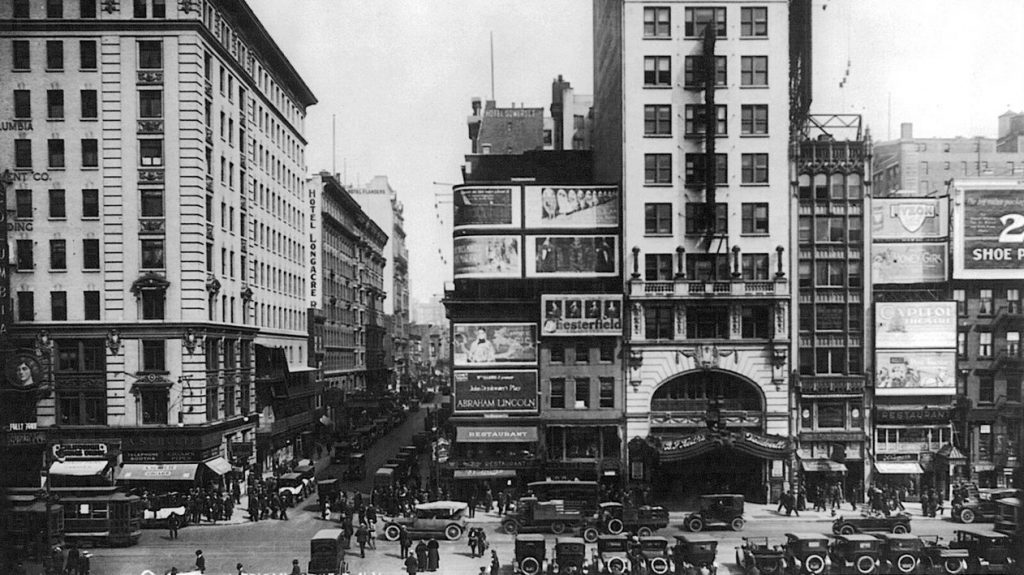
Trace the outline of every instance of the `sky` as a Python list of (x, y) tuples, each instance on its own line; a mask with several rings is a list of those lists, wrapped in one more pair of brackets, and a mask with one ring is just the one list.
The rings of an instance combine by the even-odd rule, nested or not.
[[(494, 96), (500, 106), (550, 107), (551, 81), (560, 73), (582, 94), (593, 94), (591, 0), (248, 0), (250, 6), (320, 101), (307, 111), (307, 167), (312, 174), (324, 169), (337, 172), (346, 184), (366, 184), (374, 175), (386, 175), (404, 204), (413, 300), (440, 293), (451, 276), (450, 249), (451, 185), (461, 183), (460, 167), (470, 147), (466, 122), (472, 97), (491, 98), (490, 43), (494, 44)], [(997, 116), (1008, 110), (1024, 111), (1024, 33), (1024, 1), (1013, 0), (814, 0), (813, 113), (861, 113), (876, 142), (898, 137), (901, 122), (913, 122), (915, 137), (996, 136)]]

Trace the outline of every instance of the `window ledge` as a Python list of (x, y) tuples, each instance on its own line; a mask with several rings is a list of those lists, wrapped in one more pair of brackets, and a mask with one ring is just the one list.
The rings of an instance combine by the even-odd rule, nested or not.
[(48, 170), (51, 171), (65, 171), (66, 168), (64, 166), (56, 167), (52, 166), (48, 166)]
[(652, 85), (644, 84), (643, 87), (644, 89), (663, 90), (670, 90), (674, 87), (671, 85)]
[(672, 183), (667, 183), (645, 182), (643, 185), (646, 187), (656, 187), (669, 188), (675, 185)]
[(102, 268), (83, 268), (82, 271), (84, 273), (98, 273), (102, 272)]
[[(687, 35), (682, 38), (688, 40), (703, 40), (703, 35), (691, 36)], [(716, 41), (728, 40), (728, 36), (724, 35), (716, 35)]]
[(743, 138), (767, 138), (771, 137), (770, 134), (766, 133), (747, 134), (743, 134), (741, 133), (740, 137)]
[(51, 273), (67, 273), (69, 270), (66, 268), (62, 269), (49, 269), (48, 271)]
[(643, 237), (660, 238), (671, 238), (675, 235), (671, 232), (666, 233), (645, 233)]
[[(740, 233), (741, 237), (770, 237), (770, 233), (766, 232), (758, 232), (754, 233)], [(753, 280), (756, 281), (762, 281), (762, 280)], [(763, 280), (764, 281), (768, 280)]]
[(641, 38), (644, 40), (667, 41), (673, 40), (671, 36), (646, 36), (646, 35)]
[(651, 139), (671, 139), (673, 136), (673, 134), (649, 134), (645, 133), (643, 137)]
[(44, 69), (47, 73), (56, 72), (63, 72), (66, 70), (63, 68), (50, 68), (48, 67)]
[(80, 121), (85, 122), (98, 122), (99, 120), (98, 116), (96, 117), (84, 117), (80, 118)]
[(742, 85), (741, 84), (740, 89), (767, 89), (771, 86), (767, 85)]
[(769, 40), (769, 35), (759, 35), (757, 36), (739, 36), (740, 41), (745, 40), (764, 41)]
[(67, 217), (65, 216), (51, 216), (47, 218), (50, 221), (67, 221)]
[(85, 217), (84, 216), (80, 219), (83, 221), (99, 221), (101, 217), (97, 216), (93, 216)]
[(770, 183), (766, 182), (757, 182), (755, 183), (741, 183), (740, 186), (741, 188), (748, 187), (766, 187), (770, 186)]

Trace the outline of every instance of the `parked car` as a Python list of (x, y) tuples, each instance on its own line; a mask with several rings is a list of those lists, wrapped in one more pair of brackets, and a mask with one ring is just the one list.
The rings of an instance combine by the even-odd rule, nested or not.
[(357, 481), (365, 478), (366, 470), (366, 463), (365, 454), (361, 453), (351, 453), (346, 458), (346, 467), (342, 475), (342, 479)]
[(786, 533), (787, 541), (784, 547), (785, 571), (786, 575), (819, 575), (825, 571), (828, 563), (828, 552), (829, 538), (823, 534), (813, 533)]
[(904, 513), (888, 516), (870, 512), (862, 512), (861, 516), (839, 517), (833, 522), (832, 531), (838, 535), (848, 535), (857, 533), (874, 532), (911, 533), (911, 515)]
[(781, 545), (771, 545), (766, 537), (743, 537), (744, 543), (736, 548), (736, 563), (742, 569), (744, 573), (748, 573), (756, 567), (757, 571), (763, 575), (776, 575), (781, 573), (784, 565), (784, 551)]
[(345, 555), (344, 536), (342, 529), (324, 529), (317, 532), (310, 541), (310, 559), (307, 570), (310, 575), (340, 575), (347, 572), (347, 567), (344, 560)]
[(567, 510), (561, 500), (541, 501), (534, 497), (524, 497), (519, 499), (514, 511), (508, 514), (502, 521), (502, 528), (506, 533), (513, 534), (526, 531), (549, 531), (555, 534), (564, 534), (567, 529), (575, 527), (583, 523), (583, 514), (575, 510)]
[(994, 521), (997, 514), (997, 502), (1001, 499), (1013, 497), (1018, 493), (1016, 489), (1008, 488), (998, 489), (978, 489), (975, 493), (973, 490), (969, 491), (970, 495), (965, 499), (957, 502), (951, 509), (951, 517), (963, 523), (968, 524), (978, 521)]
[(1018, 526), (1024, 524), (1024, 499), (1015, 497), (999, 499), (997, 505), (997, 514), (994, 527), (995, 531), (1012, 535), (1018, 532)]
[(317, 489), (319, 498), (331, 503), (332, 507), (336, 507), (341, 490), (340, 482), (337, 478), (321, 479), (317, 483)]
[(871, 575), (879, 572), (881, 552), (881, 541), (872, 535), (856, 533), (847, 535), (837, 535), (830, 549), (831, 569), (829, 573), (835, 575)]
[(967, 563), (970, 557), (969, 553), (966, 549), (952, 548), (941, 544), (940, 538), (936, 536), (921, 538), (924, 544), (924, 558), (921, 569), (922, 573), (949, 575), (958, 575), (967, 572)]
[(554, 565), (551, 570), (554, 574), (561, 575), (582, 575), (589, 566), (586, 556), (586, 544), (580, 537), (557, 537), (555, 543), (555, 550)]
[(673, 568), (668, 538), (663, 537), (653, 536), (639, 537), (640, 547), (640, 554), (647, 566), (649, 571), (656, 575), (664, 575), (670, 572)]
[(694, 532), (699, 532), (708, 526), (721, 525), (728, 526), (735, 531), (741, 531), (745, 525), (744, 512), (744, 496), (735, 494), (712, 494), (708, 495), (701, 495), (699, 499), (699, 510), (686, 516), (684, 524), (687, 529)]
[[(588, 526), (594, 526), (600, 533), (615, 534), (627, 532), (643, 537), (650, 536), (656, 531), (669, 526), (669, 515), (666, 508), (659, 506), (641, 506), (627, 505), (617, 502), (604, 502), (599, 504), (598, 512), (593, 521), (588, 521)], [(588, 538), (585, 531), (584, 538), (593, 543), (596, 539)]]
[(677, 570), (686, 564), (692, 565), (696, 567), (706, 566), (713, 575), (717, 572), (718, 566), (716, 559), (718, 541), (706, 535), (684, 534), (679, 534), (675, 536), (676, 543), (673, 549), (673, 561)]
[(515, 536), (514, 549), (515, 556), (513, 566), (514, 574), (537, 575), (547, 569), (546, 548), (546, 543), (544, 535), (536, 534), (523, 534)]
[(986, 533), (978, 531), (966, 530), (956, 530), (955, 539), (950, 542), (950, 549), (964, 549), (968, 551), (967, 572), (971, 574), (1008, 573), (1012, 572), (1014, 561), (1011, 555), (1011, 538), (1007, 534), (992, 532)]
[(384, 527), (383, 534), (385, 539), (389, 541), (397, 541), (400, 534), (400, 527), (404, 525), (412, 537), (435, 536), (442, 536), (451, 541), (460, 539), (467, 528), (467, 514), (468, 506), (465, 502), (451, 501), (437, 501), (428, 503), (424, 503), (414, 506), (413, 517), (396, 517), (388, 519)]
[(600, 573), (623, 574), (631, 569), (631, 562), (629, 556), (629, 539), (624, 535), (602, 535), (598, 537), (595, 561)]
[(926, 544), (921, 538), (910, 534), (901, 534), (883, 533), (876, 536), (881, 541), (880, 572), (885, 574), (904, 575), (923, 572), (928, 566), (925, 550)]

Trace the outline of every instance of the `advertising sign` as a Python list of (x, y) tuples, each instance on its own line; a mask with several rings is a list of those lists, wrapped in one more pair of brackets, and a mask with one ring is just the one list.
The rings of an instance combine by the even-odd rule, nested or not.
[(508, 365), (528, 365), (537, 363), (537, 325), (532, 323), (490, 323), (486, 324), (454, 324), (452, 332), (454, 365), (461, 367)]
[(466, 187), (453, 189), (453, 204), (454, 208), (453, 227), (457, 229), (464, 227), (517, 227), (520, 221), (520, 187)]
[(520, 248), (521, 239), (517, 236), (473, 236), (453, 238), (454, 279), (475, 278), (517, 278), (522, 276), (522, 264)]
[(525, 199), (526, 213), (526, 227), (531, 228), (553, 228), (560, 227), (593, 229), (599, 227), (617, 227), (620, 219), (619, 208), (619, 192), (617, 187), (599, 187), (527, 186)]
[(321, 306), (321, 272), (320, 268), (321, 262), (320, 244), (321, 232), (320, 226), (321, 210), (321, 191), (320, 186), (310, 186), (308, 191), (309, 263), (309, 280), (308, 307), (317, 308)]
[(44, 384), (44, 378), (43, 369), (36, 356), (33, 352), (26, 350), (18, 350), (8, 357), (6, 364), (5, 380), (8, 388), (17, 391), (35, 391), (39, 386)]
[(547, 336), (613, 336), (622, 334), (622, 295), (542, 295), (543, 316), (542, 321), (542, 335)]
[(948, 203), (945, 199), (927, 198), (885, 198), (872, 200), (872, 237), (874, 241), (889, 241), (935, 239), (944, 239), (948, 234)]
[(578, 277), (615, 276), (618, 272), (618, 236), (532, 236), (527, 238), (527, 276), (536, 277), (574, 276)]
[(954, 238), (954, 277), (961, 279), (1024, 279), (1024, 184), (1018, 182), (1012, 186), (986, 186), (982, 188), (961, 187), (957, 190), (955, 208), (956, 222)]
[(876, 349), (943, 348), (956, 349), (957, 318), (955, 302), (908, 302), (890, 303), (880, 302), (875, 304), (876, 330)]
[(947, 267), (946, 261), (947, 242), (936, 243), (877, 243), (872, 245), (872, 280), (874, 284), (908, 284), (946, 281)]
[(538, 376), (536, 371), (454, 371), (454, 402), (453, 409), (455, 413), (528, 413), (535, 414), (539, 412), (538, 391)]
[(876, 351), (876, 395), (952, 395), (956, 394), (955, 369), (955, 350), (943, 351), (925, 351), (921, 350), (907, 351)]

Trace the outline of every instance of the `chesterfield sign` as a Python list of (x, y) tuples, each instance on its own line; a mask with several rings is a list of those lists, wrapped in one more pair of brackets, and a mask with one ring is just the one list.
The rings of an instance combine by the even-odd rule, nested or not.
[(487, 371), (456, 371), (454, 375), (454, 413), (510, 413), (535, 414), (539, 412), (537, 371), (525, 370), (491, 370)]
[(542, 295), (542, 336), (615, 336), (622, 334), (622, 295)]

